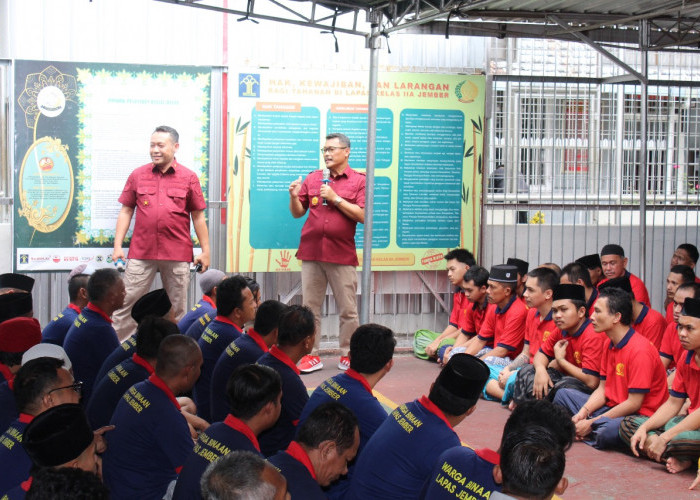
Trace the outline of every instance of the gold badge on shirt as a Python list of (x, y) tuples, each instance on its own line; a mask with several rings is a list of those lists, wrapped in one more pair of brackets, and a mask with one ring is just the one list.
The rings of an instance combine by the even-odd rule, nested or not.
[(319, 205), (318, 204), (319, 202), (319, 198), (315, 196), (311, 198), (311, 202), (313, 206)]
[(146, 200), (143, 202), (144, 206), (150, 205), (149, 204), (149, 202), (150, 201)]

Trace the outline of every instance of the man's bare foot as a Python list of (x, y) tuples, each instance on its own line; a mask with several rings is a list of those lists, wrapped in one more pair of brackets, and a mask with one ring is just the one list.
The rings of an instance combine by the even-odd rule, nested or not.
[(692, 465), (692, 461), (681, 461), (673, 457), (669, 457), (666, 461), (666, 468), (668, 472), (674, 474), (683, 471), (687, 469)]

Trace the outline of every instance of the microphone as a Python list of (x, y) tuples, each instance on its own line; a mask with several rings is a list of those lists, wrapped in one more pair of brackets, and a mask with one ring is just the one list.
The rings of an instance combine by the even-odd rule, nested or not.
[[(327, 186), (330, 182), (330, 170), (327, 168), (323, 168), (322, 171), (323, 178), (322, 183)], [(329, 205), (328, 204), (326, 198), (324, 198), (322, 204), (325, 206)]]

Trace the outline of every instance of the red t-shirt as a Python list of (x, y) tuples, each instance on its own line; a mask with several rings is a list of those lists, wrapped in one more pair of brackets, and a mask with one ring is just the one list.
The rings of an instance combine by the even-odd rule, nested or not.
[(464, 323), (464, 319), (467, 311), (471, 306), (471, 304), (468, 300), (463, 290), (459, 289), (453, 293), (453, 306), (449, 321), (450, 325), (457, 328)]
[(688, 409), (688, 414), (690, 414), (700, 407), (700, 368), (695, 360), (695, 351), (686, 351), (685, 359), (678, 361), (676, 373), (670, 392), (672, 396), (684, 399), (689, 397), (690, 401), (690, 405)]
[(644, 305), (639, 317), (635, 320), (632, 326), (634, 330), (649, 339), (656, 348), (660, 350), (662, 342), (664, 331), (666, 327), (666, 321), (660, 313)]
[(551, 360), (555, 359), (554, 352), (554, 346), (558, 341), (563, 339), (568, 341), (565, 359), (571, 363), (582, 369), (583, 373), (594, 375), (600, 377), (600, 365), (603, 346), (608, 338), (605, 334), (596, 332), (590, 320), (586, 319), (578, 330), (574, 333), (570, 334), (557, 328), (540, 347), (540, 351), (544, 354)]
[(206, 206), (199, 180), (195, 173), (181, 165), (174, 160), (170, 168), (164, 174), (151, 163), (137, 168), (129, 176), (118, 201), (123, 205), (135, 209), (136, 215), (133, 234), (128, 253), (128, 258), (151, 260), (167, 260), (189, 262), (193, 259), (193, 247), (190, 231), (190, 214), (194, 211), (204, 210)]
[[(308, 217), (302, 229), (300, 243), (296, 257), (303, 261), (316, 261), (355, 266), (359, 264), (354, 240), (357, 222), (345, 216), (335, 204), (333, 200), (329, 200), (324, 207), (320, 193), (323, 177), (322, 170), (315, 170), (308, 175), (302, 184), (299, 194), (299, 200), (304, 208), (308, 210)], [(343, 173), (331, 179), (329, 185), (337, 195), (349, 202), (365, 208), (365, 175), (346, 167)]]
[(470, 303), (470, 307), (468, 307), (464, 317), (464, 321), (460, 326), (462, 333), (470, 337), (479, 333), (483, 324), (487, 314), (490, 309), (495, 309), (496, 305), (490, 304), (487, 300), (482, 308), (479, 303)]
[(641, 406), (637, 413), (644, 416), (650, 416), (668, 399), (668, 392), (666, 378), (666, 372), (661, 362), (658, 352), (650, 341), (630, 328), (624, 338), (615, 346), (609, 340), (603, 351), (600, 376), (601, 380), (605, 380), (605, 387), (606, 405), (610, 407), (616, 406), (627, 400), (629, 393), (644, 393), (645, 395)]
[(671, 364), (669, 365), (669, 369), (674, 367), (678, 363), (679, 363), (685, 351), (682, 346), (679, 339), (677, 331), (677, 323), (673, 322), (669, 322), (664, 332), (661, 347), (659, 351), (660, 356), (671, 360)]
[(493, 345), (506, 348), (509, 352), (509, 357), (514, 358), (521, 352), (524, 340), (526, 319), (528, 308), (520, 297), (513, 296), (510, 302), (502, 308), (495, 307), (488, 310), (484, 323), (478, 335), (479, 338), (488, 342), (493, 340)]
[(524, 344), (529, 345), (529, 363), (532, 364), (535, 354), (539, 351), (540, 347), (551, 335), (556, 329), (552, 316), (551, 309), (546, 317), (542, 319), (537, 309), (533, 308), (527, 311), (526, 328), (524, 339)]

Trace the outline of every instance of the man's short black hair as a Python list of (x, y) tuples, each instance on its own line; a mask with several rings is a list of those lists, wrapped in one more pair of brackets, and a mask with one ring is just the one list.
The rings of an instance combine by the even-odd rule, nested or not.
[(558, 444), (556, 438), (548, 428), (543, 426), (533, 426), (504, 436), (500, 457), (500, 463), (503, 479), (503, 492), (508, 494), (531, 499), (549, 499), (555, 491), (559, 482), (563, 476), (566, 463), (565, 451)]
[(692, 292), (692, 298), (700, 298), (700, 283), (690, 282), (692, 283), (684, 283), (679, 286), (677, 290), (677, 291), (686, 290), (691, 290)]
[(245, 279), (249, 289), (251, 290), (251, 292), (254, 296), (260, 291), (260, 287), (259, 283), (254, 279), (256, 278), (246, 276)]
[(609, 312), (614, 315), (615, 314), (620, 313), (621, 316), (620, 321), (622, 325), (629, 326), (632, 320), (632, 314), (633, 308), (632, 303), (633, 297), (627, 292), (618, 288), (610, 287), (600, 291), (599, 298), (606, 298)]
[(331, 441), (335, 443), (338, 454), (342, 453), (354, 445), (355, 433), (358, 426), (357, 420), (353, 412), (343, 405), (336, 402), (327, 402), (315, 408), (301, 426), (298, 431), (296, 441), (311, 448), (316, 448), (324, 441)]
[(470, 251), (462, 248), (458, 248), (452, 250), (445, 254), (444, 259), (447, 261), (454, 259), (471, 267), (477, 264), (473, 255)]
[(487, 286), (489, 277), (490, 275), (488, 270), (481, 266), (475, 265), (470, 267), (464, 275), (463, 280), (464, 283), (468, 283), (469, 281), (473, 281), (476, 287), (480, 287)]
[(68, 288), (69, 298), (70, 302), (74, 302), (77, 300), (80, 289), (83, 288), (87, 289), (87, 284), (89, 280), (89, 276), (85, 274), (75, 274), (68, 282)]
[(278, 328), (282, 313), (287, 309), (286, 305), (276, 300), (265, 300), (258, 308), (254, 323), (254, 330), (263, 337), (271, 333), (274, 329)]
[(150, 315), (145, 317), (139, 324), (136, 331), (137, 336), (136, 353), (141, 357), (145, 359), (154, 359), (157, 357), (159, 345), (166, 336), (180, 333), (177, 325), (161, 317)]
[(160, 132), (161, 133), (166, 133), (170, 135), (172, 140), (175, 144), (179, 144), (179, 134), (176, 129), (172, 127), (164, 125), (162, 125), (155, 128), (154, 133)]
[(681, 249), (687, 252), (690, 258), (693, 262), (697, 264), (700, 254), (697, 247), (695, 245), (688, 243), (685, 243), (678, 245), (677, 249)]
[(217, 309), (217, 315), (224, 316), (228, 316), (237, 308), (242, 308), (243, 300), (243, 291), (249, 286), (246, 280), (243, 276), (237, 275), (223, 279), (218, 286), (217, 291), (216, 303)]
[(187, 366), (194, 363), (200, 350), (196, 341), (192, 338), (185, 335), (171, 335), (164, 338), (159, 345), (157, 356), (156, 375), (162, 378), (174, 376), (178, 374)]
[(690, 267), (685, 265), (674, 265), (670, 270), (671, 273), (677, 274), (681, 275), (683, 283), (690, 283), (695, 282), (695, 274), (694, 270)]
[(392, 359), (396, 343), (393, 331), (386, 327), (376, 324), (369, 323), (358, 327), (351, 337), (350, 344), (350, 367), (359, 373), (370, 374), (374, 374), (380, 370)]
[(95, 271), (89, 278), (87, 286), (88, 299), (92, 302), (98, 302), (104, 299), (115, 284), (122, 279), (119, 272), (115, 269), (109, 268), (103, 268)]
[(307, 306), (291, 305), (282, 313), (279, 324), (278, 331), (278, 344), (281, 346), (294, 346), (298, 344), (308, 337), (313, 335), (315, 331), (315, 322), (313, 313)]
[(77, 468), (67, 467), (59, 468), (43, 468), (33, 472), (31, 485), (25, 496), (26, 500), (109, 500), (110, 496), (109, 490), (96, 474)]
[(562, 270), (561, 275), (567, 275), (569, 280), (572, 284), (576, 284), (580, 279), (583, 283), (586, 288), (592, 288), (593, 286), (588, 269), (583, 265), (577, 262), (573, 262), (566, 265)]
[(57, 384), (59, 379), (58, 370), (63, 367), (63, 361), (55, 358), (45, 357), (41, 357), (29, 361), (20, 368), (14, 380), (14, 395), (17, 409), (19, 413), (35, 414), (38, 410), (40, 406), (41, 398), (52, 388)]
[(226, 385), (226, 394), (230, 407), (230, 412), (234, 417), (244, 420), (248, 420), (254, 416), (268, 403), (276, 400), (282, 391), (280, 374), (272, 368), (256, 364), (240, 366), (233, 371)]
[(528, 272), (527, 276), (537, 280), (537, 285), (543, 292), (547, 290), (553, 290), (559, 283), (559, 276), (557, 272), (550, 268), (538, 267)]
[(552, 433), (559, 447), (566, 451), (572, 446), (575, 438), (575, 426), (571, 419), (570, 415), (560, 406), (556, 405), (545, 399), (541, 400), (528, 400), (517, 405), (505, 423), (503, 431), (503, 439), (510, 433), (518, 433), (533, 426), (543, 426), (548, 428)]

